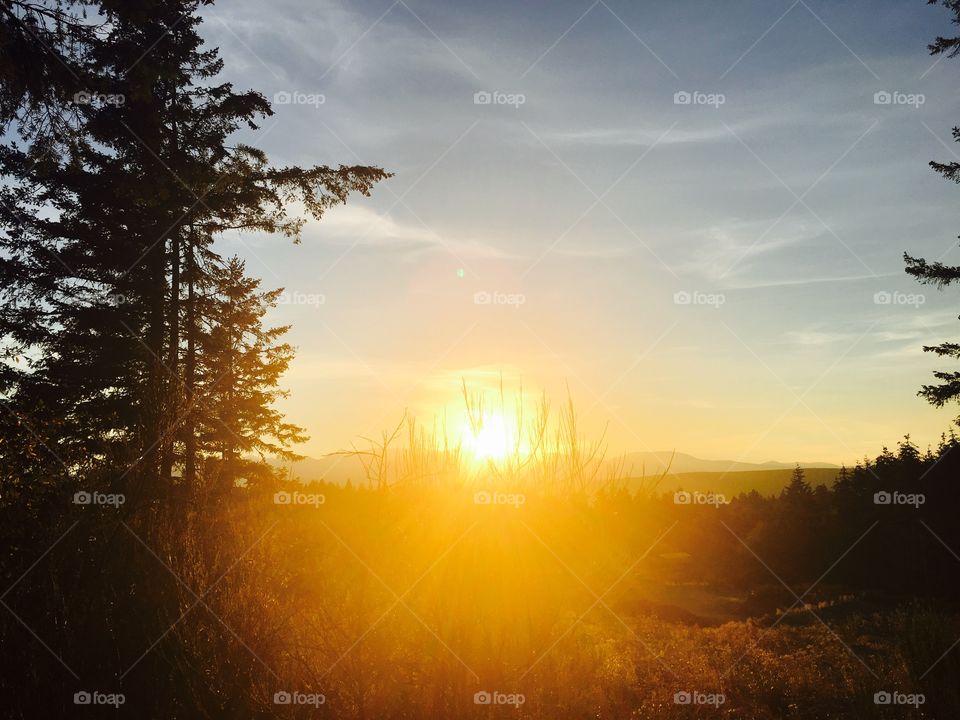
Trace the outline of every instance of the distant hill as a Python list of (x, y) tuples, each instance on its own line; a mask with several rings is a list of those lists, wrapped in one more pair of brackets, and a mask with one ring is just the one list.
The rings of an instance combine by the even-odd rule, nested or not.
[[(663, 474), (669, 466), (669, 473), (656, 485), (659, 492), (672, 492), (679, 489), (717, 492), (730, 496), (755, 489), (764, 494), (778, 493), (789, 481), (794, 464), (780, 462), (752, 463), (723, 460), (708, 460), (681, 453), (661, 452), (636, 452), (607, 461), (618, 464), (623, 460), (622, 472), (628, 479), (627, 486), (632, 490), (649, 485), (653, 478)], [(321, 480), (336, 484), (345, 484), (349, 481), (356, 485), (363, 485), (368, 481), (362, 464), (356, 456), (332, 455), (319, 458), (308, 457), (295, 463), (277, 462), (276, 466), (284, 468), (291, 478), (306, 482)], [(812, 485), (832, 484), (840, 467), (824, 463), (800, 463)]]
[[(624, 458), (624, 472), (630, 475), (655, 475), (668, 471), (673, 474), (692, 473), (717, 473), (785, 469), (794, 469), (795, 463), (789, 463), (770, 461), (763, 463), (752, 463), (729, 460), (706, 460), (678, 452), (663, 451), (659, 452), (640, 452), (628, 453)], [(838, 470), (839, 466), (826, 463), (801, 463), (802, 468), (829, 468)]]
[(349, 480), (354, 484), (365, 484), (367, 479), (364, 467), (356, 456), (334, 455), (320, 458), (308, 457), (296, 462), (273, 462), (274, 465), (285, 469), (291, 478), (307, 482), (323, 480), (335, 484), (346, 484)]

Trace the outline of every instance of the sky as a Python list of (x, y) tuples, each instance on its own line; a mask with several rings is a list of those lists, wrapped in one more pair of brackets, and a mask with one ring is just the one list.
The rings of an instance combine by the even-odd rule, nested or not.
[(957, 264), (960, 189), (933, 173), (927, 162), (960, 157), (949, 133), (960, 116), (957, 62), (928, 56), (927, 43), (953, 31), (947, 12), (918, 0), (742, 0), (697, 2), (385, 0), (239, 0), (205, 8), (202, 35), (222, 50), (226, 79), (276, 100), (275, 115), (241, 138), (266, 150), (275, 164), (377, 164), (396, 175), (305, 228), (300, 246), (280, 237), (233, 233), (221, 239), (221, 250), (246, 258), (249, 272), (287, 291), (270, 320), (293, 325), (288, 337), (298, 353), (284, 381), (291, 394), (280, 407), (312, 437), (299, 451), (316, 457), (395, 426), (406, 410), (427, 422), (459, 409), (461, 380), (478, 391), (502, 384), (510, 397), (574, 399), (585, 435), (604, 438), (611, 452), (675, 449), (705, 458), (853, 463), (910, 433), (921, 446), (939, 439), (957, 408), (936, 410), (915, 395), (941, 363), (921, 348), (957, 337), (957, 296), (917, 285), (903, 270), (902, 252)]

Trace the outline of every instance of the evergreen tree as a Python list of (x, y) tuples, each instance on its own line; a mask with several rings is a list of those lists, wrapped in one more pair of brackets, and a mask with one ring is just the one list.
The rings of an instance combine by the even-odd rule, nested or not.
[[(906, 272), (916, 278), (920, 283), (935, 286), (939, 291), (960, 281), (960, 266), (947, 265), (938, 261), (928, 263), (925, 259), (914, 257), (905, 253)], [(960, 371), (950, 370), (943, 370), (932, 373), (939, 383), (923, 385), (918, 394), (932, 404), (938, 407), (960, 399)], [(960, 37), (939, 37), (928, 48), (932, 55), (944, 54), (950, 58), (955, 58), (960, 52)], [(924, 346), (924, 351), (933, 353), (941, 357), (960, 360), (960, 342), (946, 342), (938, 345)], [(950, 181), (960, 183), (960, 162), (955, 161), (944, 163), (934, 161), (929, 164), (935, 171)], [(930, 5), (941, 4), (952, 12), (954, 24), (960, 24), (960, 0), (927, 0)], [(955, 142), (960, 142), (960, 127), (953, 127), (952, 134)]]
[(196, 401), (194, 409), (198, 442), (195, 450), (208, 460), (208, 465), (217, 469), (215, 475), (223, 486), (269, 478), (273, 474), (264, 459), (267, 454), (290, 460), (300, 457), (289, 451), (289, 445), (306, 440), (303, 429), (284, 421), (282, 414), (272, 406), (276, 400), (287, 395), (278, 388), (279, 379), (293, 357), (293, 348), (279, 339), (287, 332), (288, 326), (265, 328), (262, 320), (269, 308), (275, 305), (281, 290), (266, 292), (259, 290), (260, 281), (246, 277), (244, 263), (234, 256), (213, 277), (212, 295), (205, 299), (205, 326), (200, 336), (199, 364), (196, 370)]
[[(303, 434), (271, 405), (282, 393), (276, 384), (292, 355), (280, 329), (264, 328), (262, 316), (276, 294), (261, 292), (239, 263), (222, 261), (214, 243), (225, 230), (280, 234), (297, 241), (303, 224), (357, 192), (365, 194), (387, 174), (375, 167), (277, 167), (259, 149), (234, 141), (238, 130), (257, 129), (272, 110), (263, 95), (218, 80), (223, 61), (201, 41), (199, 8), (211, 0), (0, 0), (0, 355), (0, 512), (5, 561), (0, 569), (5, 588), (17, 585), (17, 607), (37, 636), (10, 619), (0, 625), (0, 641), (10, 650), (4, 675), (23, 663), (32, 688), (12, 701), (11, 716), (64, 716), (78, 711), (64, 702), (71, 679), (46, 663), (83, 658), (84, 681), (116, 681), (147, 648), (153, 648), (123, 685), (144, 717), (238, 717), (243, 693), (257, 685), (263, 670), (254, 661), (225, 663), (241, 692), (225, 691), (177, 638), (188, 592), (179, 577), (189, 570), (191, 587), (208, 588), (225, 569), (220, 559), (243, 552), (216, 530), (195, 532), (199, 514), (207, 530), (237, 506), (173, 502), (155, 502), (179, 485), (190, 492), (206, 462), (229, 484), (263, 478), (268, 470), (257, 454), (284, 454)], [(81, 489), (122, 492), (127, 497), (119, 516), (69, 504), (73, 491)], [(179, 552), (192, 556), (171, 574), (159, 570)], [(51, 657), (34, 654), (39, 636), (50, 639)], [(218, 647), (205, 630), (199, 645)]]
[(808, 501), (812, 498), (813, 494), (812, 488), (806, 478), (803, 470), (798, 463), (792, 473), (791, 480), (787, 486), (782, 492), (782, 496), (788, 503), (795, 504), (800, 504)]
[[(254, 128), (272, 111), (262, 94), (234, 91), (230, 84), (213, 82), (223, 66), (215, 49), (205, 49), (198, 34), (200, 0), (146, 0), (136, 3), (104, 1), (95, 5), (102, 31), (67, 39), (82, 46), (71, 51), (70, 79), (54, 96), (82, 93), (70, 109), (76, 130), (53, 145), (31, 124), (12, 113), (17, 129), (32, 141), (27, 148), (8, 142), (0, 155), (0, 171), (13, 181), (4, 191), (18, 211), (2, 215), (2, 249), (10, 253), (3, 274), (16, 280), (4, 299), (4, 330), (11, 336), (4, 377), (15, 417), (31, 420), (23, 427), (54, 427), (44, 420), (62, 419), (55, 435), (46, 433), (42, 441), (69, 467), (133, 467), (116, 475), (132, 479), (148, 499), (169, 483), (178, 441), (195, 449), (191, 407), (201, 322), (196, 289), (219, 260), (212, 246), (217, 234), (229, 229), (283, 234), (297, 240), (305, 218), (287, 215), (288, 204), (299, 201), (315, 219), (353, 192), (365, 193), (387, 174), (375, 167), (273, 167), (261, 150), (229, 141), (240, 127)], [(27, 112), (43, 92), (9, 92)], [(82, 3), (63, 3), (76, 14)]]

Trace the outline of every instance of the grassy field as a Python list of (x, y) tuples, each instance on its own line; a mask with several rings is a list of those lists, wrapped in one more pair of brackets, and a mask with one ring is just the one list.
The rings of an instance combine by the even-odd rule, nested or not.
[[(362, 460), (367, 479), (362, 485), (279, 480), (224, 488), (211, 461), (195, 485), (175, 484), (161, 501), (137, 507), (69, 503), (59, 489), (13, 497), (0, 511), (15, 519), (29, 501), (41, 522), (9, 533), (13, 557), (34, 557), (16, 544), (50, 549), (32, 566), (9, 568), (0, 688), (11, 698), (10, 717), (98, 715), (105, 708), (76, 705), (77, 692), (123, 693), (119, 714), (142, 717), (402, 719), (525, 718), (540, 720), (709, 717), (810, 720), (960, 717), (956, 559), (949, 549), (960, 544), (954, 520), (958, 443), (954, 438), (924, 455), (908, 441), (848, 473), (829, 469), (677, 474), (638, 478), (608, 472), (600, 446), (582, 443), (571, 410), (528, 451), (478, 465), (407, 422), (402, 448), (390, 449), (399, 431), (348, 457)], [(915, 505), (876, 501), (890, 495), (923, 499)]]
[[(627, 514), (580, 497), (525, 496), (523, 503), (477, 504), (472, 493), (450, 490), (373, 492), (318, 485), (305, 488), (287, 504), (251, 498), (217, 529), (219, 565), (200, 576), (199, 556), (214, 549), (181, 545), (162, 555), (189, 587), (206, 587), (226, 574), (205, 599), (210, 612), (190, 613), (160, 645), (218, 688), (205, 712), (218, 717), (226, 700), (267, 717), (403, 718), (521, 717), (526, 718), (835, 718), (952, 717), (960, 704), (955, 680), (960, 669), (955, 653), (936, 663), (960, 632), (960, 616), (954, 607), (821, 585), (794, 608), (790, 591), (759, 566), (758, 580), (732, 588), (694, 577), (687, 541), (703, 517), (658, 516), (657, 506)], [(875, 703), (876, 692), (924, 695), (917, 708)], [(179, 607), (186, 610), (196, 599), (181, 587)], [(275, 705), (275, 693), (290, 693), (291, 705)], [(149, 673), (156, 660), (146, 659), (133, 673)]]

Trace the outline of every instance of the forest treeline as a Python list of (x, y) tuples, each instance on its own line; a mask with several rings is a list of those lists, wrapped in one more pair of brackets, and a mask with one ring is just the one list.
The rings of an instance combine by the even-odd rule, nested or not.
[[(669, 544), (688, 558), (664, 567), (676, 582), (700, 580), (733, 593), (772, 582), (798, 588), (831, 586), (874, 594), (889, 601), (910, 597), (956, 598), (960, 588), (960, 528), (955, 519), (960, 500), (960, 441), (952, 430), (938, 445), (923, 452), (906, 436), (893, 452), (885, 447), (876, 458), (864, 460), (851, 469), (842, 468), (833, 486), (810, 486), (801, 467), (795, 470), (791, 481), (778, 495), (765, 495), (756, 490), (715, 501), (710, 488), (690, 489), (680, 504), (674, 494), (630, 493), (612, 486), (598, 493), (597, 505), (628, 518), (655, 515), (663, 521), (678, 522)], [(788, 608), (795, 599), (782, 587), (775, 590)], [(703, 502), (689, 502), (688, 497), (698, 494)], [(763, 609), (762, 597), (755, 609)]]

